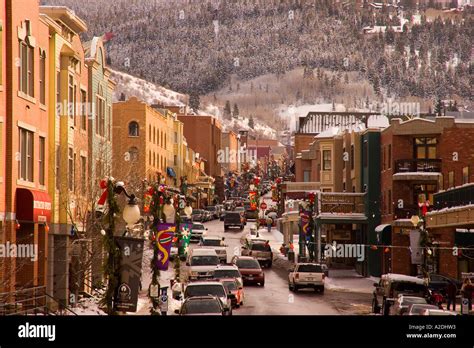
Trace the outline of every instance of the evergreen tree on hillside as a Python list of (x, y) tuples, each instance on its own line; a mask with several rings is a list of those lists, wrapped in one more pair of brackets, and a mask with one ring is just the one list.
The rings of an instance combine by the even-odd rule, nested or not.
[(239, 109), (236, 103), (234, 103), (232, 116), (235, 118), (237, 118), (239, 115)]
[(194, 110), (196, 112), (198, 112), (200, 105), (200, 95), (194, 92), (190, 94), (189, 103), (190, 108)]
[(443, 108), (443, 103), (441, 99), (439, 98), (438, 98), (435, 104), (434, 108), (434, 112), (436, 116), (442, 116)]
[(223, 112), (223, 118), (226, 119), (230, 119), (232, 118), (232, 114), (231, 105), (229, 100), (227, 100), (225, 104), (225, 106)]
[(253, 129), (254, 129), (254, 120), (252, 115), (251, 114), (248, 122), (249, 127)]

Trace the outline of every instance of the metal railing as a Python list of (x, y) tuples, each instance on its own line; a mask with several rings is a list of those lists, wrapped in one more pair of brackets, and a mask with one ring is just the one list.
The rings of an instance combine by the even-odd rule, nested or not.
[(395, 161), (394, 173), (422, 172), (437, 173), (441, 173), (441, 159), (401, 159)]
[(361, 214), (365, 214), (365, 193), (336, 193), (322, 192), (321, 195), (321, 209), (320, 213), (324, 213)]
[(435, 194), (433, 198), (434, 202), (434, 209), (437, 210), (445, 208), (449, 208), (458, 206), (462, 206), (474, 204), (474, 183), (457, 188), (451, 189)]

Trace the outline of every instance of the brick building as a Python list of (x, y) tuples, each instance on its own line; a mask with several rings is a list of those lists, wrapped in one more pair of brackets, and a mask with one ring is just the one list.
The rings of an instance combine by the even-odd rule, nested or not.
[[(5, 82), (6, 76), (5, 51), (3, 44), (0, 50), (0, 243), (5, 243), (6, 234), (4, 233), (5, 223), (5, 175), (6, 145), (5, 138), (6, 124), (5, 126), (6, 118), (6, 99)], [(5, 43), (5, 30), (6, 20), (5, 5), (3, 2), (0, 8), (0, 42)], [(4, 279), (4, 266), (2, 261), (0, 261), (0, 279)], [(2, 291), (2, 287), (0, 285), (0, 292)]]
[[(421, 215), (420, 205), (427, 205), (431, 206), (435, 203), (434, 196), (438, 191), (473, 182), (474, 178), (471, 167), (474, 162), (474, 151), (471, 147), (469, 139), (474, 138), (474, 124), (451, 117), (438, 117), (433, 120), (429, 120), (417, 118), (403, 122), (399, 119), (392, 119), (389, 127), (383, 130), (381, 134), (381, 198), (382, 224), (392, 224), (392, 232), (391, 267), (390, 271), (395, 273), (414, 274), (419, 273), (419, 265), (424, 261), (420, 258), (415, 259), (413, 254), (419, 237), (419, 226), (414, 226), (410, 217)], [(434, 272), (443, 271), (437, 254), (429, 259), (429, 267)], [(446, 236), (433, 231), (435, 240), (439, 237), (438, 242), (446, 242)]]
[(2, 88), (2, 120), (0, 124), (2, 135), (2, 169), (3, 185), (5, 192), (4, 221), (1, 232), (0, 241), (21, 244), (38, 244), (38, 257), (35, 262), (28, 258), (7, 258), (0, 260), (1, 277), (0, 290), (9, 292), (21, 289), (47, 285), (48, 236), (49, 224), (51, 216), (51, 201), (48, 191), (48, 175), (49, 159), (47, 155), (47, 145), (49, 140), (48, 111), (55, 104), (50, 99), (48, 93), (50, 69), (47, 60), (50, 54), (49, 25), (40, 15), (37, 0), (6, 0), (5, 5), (7, 22), (3, 17), (1, 30), (2, 40)]
[(218, 161), (217, 157), (218, 151), (222, 148), (221, 143), (222, 132), (220, 122), (212, 116), (202, 116), (178, 115), (178, 119), (184, 124), (184, 134), (189, 146), (205, 160), (205, 173), (214, 177), (222, 176), (222, 170), (221, 165)]

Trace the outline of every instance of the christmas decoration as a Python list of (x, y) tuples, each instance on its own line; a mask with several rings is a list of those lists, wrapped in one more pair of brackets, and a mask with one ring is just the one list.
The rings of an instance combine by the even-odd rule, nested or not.
[(158, 249), (158, 253), (156, 263), (156, 267), (160, 270), (167, 270), (169, 262), (169, 254), (171, 249), (172, 241), (173, 236), (176, 230), (176, 226), (173, 224), (165, 223), (161, 223), (156, 226), (157, 232), (157, 239), (155, 242)]

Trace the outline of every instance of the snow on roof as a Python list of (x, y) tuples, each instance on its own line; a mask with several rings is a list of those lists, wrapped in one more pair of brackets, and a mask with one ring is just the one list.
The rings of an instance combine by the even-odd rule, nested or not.
[(441, 173), (431, 172), (402, 172), (398, 173), (392, 175), (395, 177), (401, 177), (409, 175), (413, 175), (429, 177), (436, 177), (440, 175), (441, 175)]
[(427, 216), (442, 213), (453, 212), (467, 210), (465, 209), (469, 209), (469, 210), (474, 208), (474, 204), (470, 204), (466, 205), (456, 206), (448, 208), (444, 208), (437, 210), (432, 210), (426, 213)]
[(100, 40), (100, 37), (96, 36), (91, 40), (90, 45), (90, 50), (88, 56), (85, 58), (95, 58), (96, 54), (98, 41)]
[(176, 92), (153, 83), (120, 71), (115, 70), (111, 70), (111, 77), (117, 84), (114, 94), (114, 102), (119, 101), (122, 92), (128, 100), (131, 96), (134, 96), (150, 105), (157, 104), (162, 104), (165, 106), (185, 106), (187, 98), (186, 95)]
[(341, 129), (338, 127), (329, 127), (329, 128), (315, 136), (315, 138), (324, 138), (333, 137), (339, 134), (341, 134)]
[(419, 284), (425, 284), (425, 280), (422, 278), (415, 277), (402, 274), (397, 274), (390, 273), (382, 275), (382, 278), (388, 279), (394, 281), (409, 282), (413, 282)]

